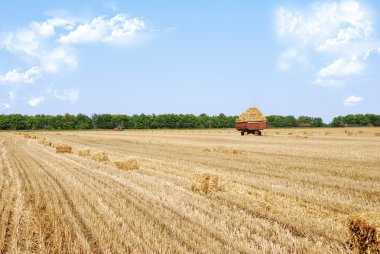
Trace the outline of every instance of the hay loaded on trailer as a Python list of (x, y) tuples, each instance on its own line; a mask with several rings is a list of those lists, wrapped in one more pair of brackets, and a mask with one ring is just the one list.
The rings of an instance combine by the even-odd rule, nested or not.
[(254, 107), (248, 109), (237, 118), (235, 124), (235, 128), (239, 131), (240, 131), (242, 136), (246, 134), (244, 133), (250, 134), (254, 134), (258, 136), (262, 136), (262, 130), (266, 128), (266, 119), (265, 117), (258, 108)]

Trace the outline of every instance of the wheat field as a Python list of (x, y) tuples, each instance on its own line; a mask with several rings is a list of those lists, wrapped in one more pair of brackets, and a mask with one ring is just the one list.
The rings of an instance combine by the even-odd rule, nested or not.
[(320, 129), (266, 129), (261, 137), (251, 135), (243, 136), (233, 130), (191, 130), (111, 131), (19, 132), (0, 132), (0, 253), (351, 253), (347, 220), (350, 215), (380, 211), (380, 128), (358, 128), (336, 129), (324, 128)]

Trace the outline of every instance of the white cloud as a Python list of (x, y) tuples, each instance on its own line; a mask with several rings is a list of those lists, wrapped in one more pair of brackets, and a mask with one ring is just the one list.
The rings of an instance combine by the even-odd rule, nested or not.
[(361, 73), (365, 69), (365, 65), (364, 62), (360, 61), (357, 56), (352, 57), (354, 58), (348, 60), (343, 58), (340, 58), (336, 60), (331, 64), (321, 69), (318, 74), (319, 77), (322, 78), (333, 76), (342, 77), (342, 76), (357, 75)]
[(345, 98), (344, 105), (347, 106), (353, 106), (357, 104), (363, 100), (363, 98), (361, 97), (355, 96), (352, 96), (348, 97), (346, 100)]
[(4, 76), (0, 75), (0, 82), (17, 83), (34, 83), (40, 76), (41, 72), (40, 68), (36, 67), (33, 67), (28, 70), (24, 72), (21, 71), (21, 69), (14, 69), (7, 72)]
[(43, 101), (44, 103), (45, 98), (43, 96), (39, 97), (36, 97), (32, 96), (28, 101), (29, 105), (33, 107), (35, 107), (42, 103)]
[(51, 19), (46, 20), (48, 21), (42, 22), (34, 22), (30, 23), (29, 27), (31, 31), (35, 32), (38, 35), (45, 38), (49, 38), (55, 34), (55, 30), (57, 27), (61, 27), (66, 30), (71, 30), (75, 24), (76, 23), (76, 19), (55, 18)]
[(117, 14), (117, 15), (108, 20), (103, 17), (97, 17), (89, 22), (81, 24), (74, 30), (70, 32), (66, 35), (61, 36), (59, 40), (64, 43), (83, 43), (81, 44), (90, 43), (96, 43), (100, 42), (107, 43), (133, 43), (137, 36), (138, 32), (145, 31), (146, 27), (144, 21), (140, 19), (136, 18), (129, 19), (123, 14)]
[(11, 105), (7, 103), (1, 102), (0, 105), (0, 109), (3, 110), (8, 109), (12, 106)]
[(70, 69), (74, 69), (77, 65), (77, 58), (75, 54), (69, 49), (64, 47), (58, 47), (46, 53), (41, 56), (41, 65), (44, 70), (50, 72), (55, 72), (59, 71), (62, 67), (62, 66), (66, 66)]
[(344, 81), (336, 79), (331, 79), (333, 78), (328, 79), (324, 79), (318, 78), (313, 83), (318, 86), (325, 87), (339, 87), (344, 85)]
[(11, 52), (16, 53), (21, 53), (33, 58), (38, 59), (42, 51), (49, 50), (45, 48), (47, 44), (45, 41), (55, 35), (55, 27), (61, 27), (65, 30), (70, 30), (75, 23), (75, 19), (52, 18), (54, 19), (49, 19), (43, 22), (31, 22), (28, 27), (19, 30), (14, 32), (9, 32), (3, 36), (0, 40), (0, 46), (6, 49)]
[(325, 49), (347, 43), (353, 40), (358, 39), (362, 40), (368, 37), (373, 30), (370, 16), (360, 5), (357, 1), (351, 0), (345, 0), (338, 2), (315, 3), (311, 6), (311, 11), (294, 11), (285, 9), (281, 7), (277, 9), (277, 25), (279, 37), (290, 37), (297, 40), (300, 40), (305, 43), (311, 43), (316, 44), (317, 49)]
[[(299, 54), (293, 57), (282, 57), (288, 50), (285, 51), (279, 59), (279, 68), (291, 66), (292, 60), (313, 58), (313, 63), (319, 70), (315, 72), (317, 77), (314, 83), (325, 84), (333, 84), (336, 80), (343, 84), (348, 76), (362, 74), (366, 69), (366, 61), (369, 55), (376, 51), (379, 39), (373, 37), (373, 26), (372, 17), (370, 13), (363, 4), (355, 0), (340, 0), (342, 1), (319, 2), (312, 4), (308, 10), (286, 8), (282, 7), (277, 8), (276, 13), (277, 33), (280, 39), (286, 43), (288, 48), (296, 49)], [(329, 79), (332, 75), (335, 79)]]
[(140, 32), (148, 32), (145, 24), (143, 20), (138, 18), (129, 18), (124, 14), (118, 14), (108, 19), (103, 16), (96, 17), (89, 21), (84, 21), (78, 18), (51, 18), (41, 22), (33, 21), (26, 27), (13, 32), (9, 32), (0, 38), (0, 47), (5, 49), (14, 54), (21, 54), (28, 63), (32, 62), (40, 67), (43, 71), (56, 72), (65, 67), (73, 70), (77, 65), (78, 59), (73, 48), (72, 44), (93, 43), (122, 44), (123, 45), (137, 43)]
[(55, 90), (54, 94), (56, 98), (63, 101), (67, 101), (71, 103), (74, 103), (79, 100), (79, 90), (75, 89), (65, 89), (62, 94), (58, 94), (60, 93), (56, 90)]
[(30, 56), (35, 56), (35, 52), (39, 47), (39, 41), (38, 41), (34, 32), (28, 29), (23, 29), (14, 33), (7, 33), (0, 41), (0, 45), (3, 49), (4, 48), (13, 53), (22, 53), (26, 54)]
[[(154, 30), (148, 30), (144, 21), (139, 18), (129, 18), (124, 14), (118, 14), (108, 18), (101, 16), (86, 20), (74, 17), (68, 18), (61, 18), (59, 17), (49, 18), (43, 21), (33, 21), (23, 28), (5, 33), (0, 34), (0, 49), (3, 48), (21, 59), (26, 64), (36, 66), (26, 70), (19, 68), (8, 71), (5, 75), (0, 75), (0, 83), (6, 83), (15, 84), (18, 89), (22, 88), (16, 85), (23, 83), (33, 83), (40, 78), (47, 74), (52, 75), (66, 69), (71, 70), (75, 69), (78, 64), (78, 60), (76, 44), (99, 43), (116, 45), (127, 45), (139, 43), (145, 35)], [(73, 103), (79, 99), (79, 91), (74, 89), (63, 90), (63, 94), (54, 93), (58, 99)], [(43, 97), (33, 97), (28, 101), (31, 106), (40, 104), (44, 99)], [(118, 8), (110, 2), (109, 8)], [(42, 101), (36, 99), (42, 99)]]
[(54, 72), (58, 71), (62, 67), (68, 66), (70, 68), (74, 68), (77, 64), (76, 57), (69, 48), (60, 46), (56, 41), (56, 28), (62, 28), (58, 31), (63, 32), (71, 30), (76, 23), (76, 19), (52, 18), (54, 19), (49, 19), (43, 22), (31, 22), (28, 27), (21, 29), (17, 31), (8, 33), (0, 39), (0, 46), (12, 53), (23, 55), (23, 59), (27, 59), (28, 62), (32, 62), (36, 65), (40, 65), (39, 70)]

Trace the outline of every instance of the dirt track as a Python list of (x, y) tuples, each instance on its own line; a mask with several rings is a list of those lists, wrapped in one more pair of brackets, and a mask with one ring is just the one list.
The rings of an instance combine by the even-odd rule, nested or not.
[[(38, 144), (37, 140), (10, 133), (0, 133), (0, 226), (0, 253), (125, 253), (129, 252), (146, 253), (210, 253), (335, 253), (348, 252), (346, 220), (349, 214), (372, 210), (380, 207), (380, 137), (373, 134), (378, 129), (370, 129), (348, 136), (340, 129), (327, 134), (321, 131), (297, 130), (267, 131), (264, 137), (242, 137), (232, 131), (159, 131), (111, 132), (47, 132), (35, 134), (53, 142), (73, 146), (73, 154), (57, 154), (53, 148)], [(190, 190), (196, 173), (206, 173), (221, 176), (224, 190), (207, 194)], [(93, 152), (104, 151), (110, 155), (110, 163), (101, 163), (77, 155), (77, 150), (86, 148)], [(115, 168), (112, 162), (136, 157), (141, 168), (131, 171), (122, 171)]]

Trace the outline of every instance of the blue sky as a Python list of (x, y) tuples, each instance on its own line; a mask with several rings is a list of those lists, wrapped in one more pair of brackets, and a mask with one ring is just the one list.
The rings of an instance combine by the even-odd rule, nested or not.
[(328, 123), (334, 116), (352, 113), (380, 113), (380, 71), (380, 45), (379, 22), (380, 2), (355, 0), (325, 1), (143, 1), (33, 1), (7, 0), (0, 3), (0, 114), (20, 113), (25, 114), (102, 113), (145, 114), (178, 113), (199, 113), (237, 115), (250, 106), (257, 106), (266, 114), (321, 116)]

